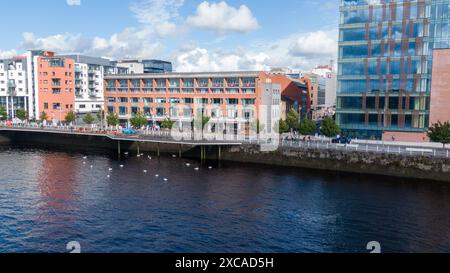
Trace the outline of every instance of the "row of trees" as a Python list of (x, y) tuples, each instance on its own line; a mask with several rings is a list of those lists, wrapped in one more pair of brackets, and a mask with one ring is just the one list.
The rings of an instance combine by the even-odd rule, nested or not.
[[(300, 115), (292, 108), (287, 114), (286, 120), (280, 120), (279, 126), (279, 133), (286, 133), (292, 131), (298, 132), (303, 135), (314, 135), (317, 130), (316, 124), (312, 121), (306, 118), (300, 120)], [(340, 134), (341, 130), (332, 118), (326, 117), (323, 122), (320, 129), (320, 133), (328, 137), (333, 137)]]

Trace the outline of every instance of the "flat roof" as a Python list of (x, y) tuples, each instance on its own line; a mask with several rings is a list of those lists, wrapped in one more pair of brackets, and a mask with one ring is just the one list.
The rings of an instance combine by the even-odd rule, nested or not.
[(213, 77), (211, 78), (218, 77), (258, 77), (261, 72), (257, 71), (232, 71), (230, 72), (179, 72), (157, 73), (135, 74), (119, 74), (109, 75), (105, 76), (105, 79), (139, 79), (172, 78), (203, 78), (207, 77), (208, 78)]

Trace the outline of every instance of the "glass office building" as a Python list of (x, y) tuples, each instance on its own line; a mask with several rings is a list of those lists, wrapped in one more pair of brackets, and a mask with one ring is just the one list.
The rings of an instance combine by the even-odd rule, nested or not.
[(341, 0), (340, 8), (338, 86), (337, 91), (337, 110), (336, 119), (345, 134), (360, 138), (371, 139), (382, 139), (384, 133), (391, 131), (399, 132), (424, 133), (429, 125), (432, 60), (433, 48), (450, 48), (450, 0)]
[(172, 67), (172, 63), (170, 62), (158, 60), (142, 60), (143, 65), (144, 73), (169, 73), (173, 71)]

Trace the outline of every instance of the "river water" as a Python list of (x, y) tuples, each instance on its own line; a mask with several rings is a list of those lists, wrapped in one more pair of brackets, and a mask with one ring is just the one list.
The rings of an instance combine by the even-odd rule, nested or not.
[(309, 170), (229, 163), (202, 165), (195, 161), (170, 157), (156, 158), (129, 156), (119, 160), (103, 152), (82, 153), (69, 151), (42, 150), (34, 148), (0, 147), (0, 252), (66, 252), (66, 244), (71, 241), (80, 242), (82, 252), (310, 252), (368, 252), (365, 247), (369, 241), (379, 241), (383, 252), (450, 252), (450, 185), (443, 183), (394, 179), (382, 177), (332, 173)]

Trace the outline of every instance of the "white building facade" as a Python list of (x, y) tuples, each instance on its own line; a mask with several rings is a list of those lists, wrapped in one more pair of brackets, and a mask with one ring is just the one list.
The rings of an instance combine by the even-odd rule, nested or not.
[(0, 105), (4, 107), (11, 119), (15, 119), (17, 110), (22, 109), (28, 110), (29, 106), (29, 93), (27, 83), (27, 61), (26, 57), (16, 57), (16, 58), (0, 60)]
[(75, 54), (77, 55), (60, 55), (63, 57), (73, 59), (75, 62), (75, 112), (81, 116), (90, 113), (96, 113), (104, 109), (104, 75), (126, 73), (128, 72), (128, 68), (122, 68), (118, 67), (108, 59), (81, 55)]

